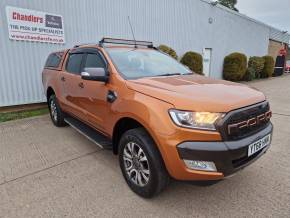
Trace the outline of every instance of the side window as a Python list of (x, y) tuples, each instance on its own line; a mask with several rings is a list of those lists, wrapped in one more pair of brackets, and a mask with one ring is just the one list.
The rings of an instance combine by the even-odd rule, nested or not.
[(87, 54), (87, 55), (85, 63), (84, 68), (105, 68), (106, 66), (103, 60), (100, 56), (99, 54), (92, 54), (91, 53)]
[(49, 56), (47, 59), (46, 64), (45, 62), (45, 67), (56, 68), (58, 68), (63, 56), (63, 52), (57, 52), (59, 53), (54, 53), (50, 55)]
[(78, 53), (76, 54), (70, 54), (66, 67), (66, 70), (71, 73), (75, 74), (79, 74), (81, 70), (81, 66), (82, 62), (83, 54)]

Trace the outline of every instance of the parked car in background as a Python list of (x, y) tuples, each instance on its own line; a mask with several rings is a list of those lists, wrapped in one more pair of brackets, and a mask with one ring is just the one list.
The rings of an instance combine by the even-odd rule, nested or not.
[(166, 186), (171, 178), (184, 181), (203, 180), (220, 180), (233, 174), (251, 164), (266, 152), (271, 143), (273, 126), (270, 120), (272, 114), (268, 102), (263, 93), (245, 85), (221, 80), (217, 80), (195, 74), (176, 60), (155, 48), (151, 42), (114, 39), (105, 38), (98, 44), (83, 45), (59, 52), (52, 53), (48, 58), (43, 71), (43, 82), (52, 121), (57, 126), (70, 125), (103, 148), (111, 148), (115, 154), (119, 156), (119, 163), (124, 177), (129, 187), (136, 193), (143, 197), (149, 198), (161, 192)]
[(290, 61), (289, 59), (286, 63), (286, 73), (290, 73)]

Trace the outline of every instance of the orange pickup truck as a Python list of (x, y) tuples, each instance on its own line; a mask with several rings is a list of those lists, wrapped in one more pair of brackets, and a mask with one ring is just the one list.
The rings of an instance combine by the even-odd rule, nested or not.
[(113, 153), (119, 156), (119, 163), (124, 177), (129, 187), (136, 193), (145, 198), (149, 198), (161, 192), (172, 178), (185, 181), (203, 181), (220, 180), (233, 174), (252, 163), (267, 151), (271, 142), (273, 127), (270, 120), (272, 114), (270, 109), (269, 104), (262, 93), (245, 85), (204, 77), (194, 73), (174, 59), (155, 48), (151, 42), (104, 38), (97, 44), (78, 45), (70, 49), (50, 54), (43, 70), (43, 84), (51, 116), (52, 122), (59, 127), (64, 126), (68, 124), (74, 128), (101, 147), (112, 149)]

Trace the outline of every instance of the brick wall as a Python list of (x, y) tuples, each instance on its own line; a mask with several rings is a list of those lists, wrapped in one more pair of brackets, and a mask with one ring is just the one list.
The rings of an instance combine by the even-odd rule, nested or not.
[(280, 50), (284, 48), (284, 45), (281, 43), (276, 41), (270, 40), (269, 43), (268, 51), (268, 55), (272, 56), (274, 59), (275, 61), (278, 55)]

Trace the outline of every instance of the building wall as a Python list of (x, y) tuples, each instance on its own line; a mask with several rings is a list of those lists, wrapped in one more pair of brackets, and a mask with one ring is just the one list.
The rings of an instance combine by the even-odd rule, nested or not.
[[(202, 0), (145, 0), (124, 0), (120, 1), (112, 0), (28, 0), (0, 0), (0, 7), (0, 95), (0, 106), (40, 102), (45, 100), (43, 93), (41, 81), (41, 73), (46, 57), (50, 52), (64, 48), (68, 48), (78, 43), (91, 42), (96, 42), (104, 36), (124, 38), (132, 38), (127, 19), (128, 14), (130, 16), (137, 40), (152, 40), (157, 46), (161, 43), (169, 45), (175, 49), (179, 56), (190, 50), (202, 53), (204, 48), (212, 48), (212, 59), (210, 76), (216, 78), (222, 78), (223, 58), (231, 52), (242, 52), (250, 56), (268, 54), (269, 27), (260, 23), (220, 7), (213, 6)], [(66, 45), (58, 45), (43, 43), (12, 41), (8, 39), (7, 23), (5, 9), (7, 5), (58, 14), (63, 16), (66, 41)], [(212, 25), (208, 22), (212, 19)]]

